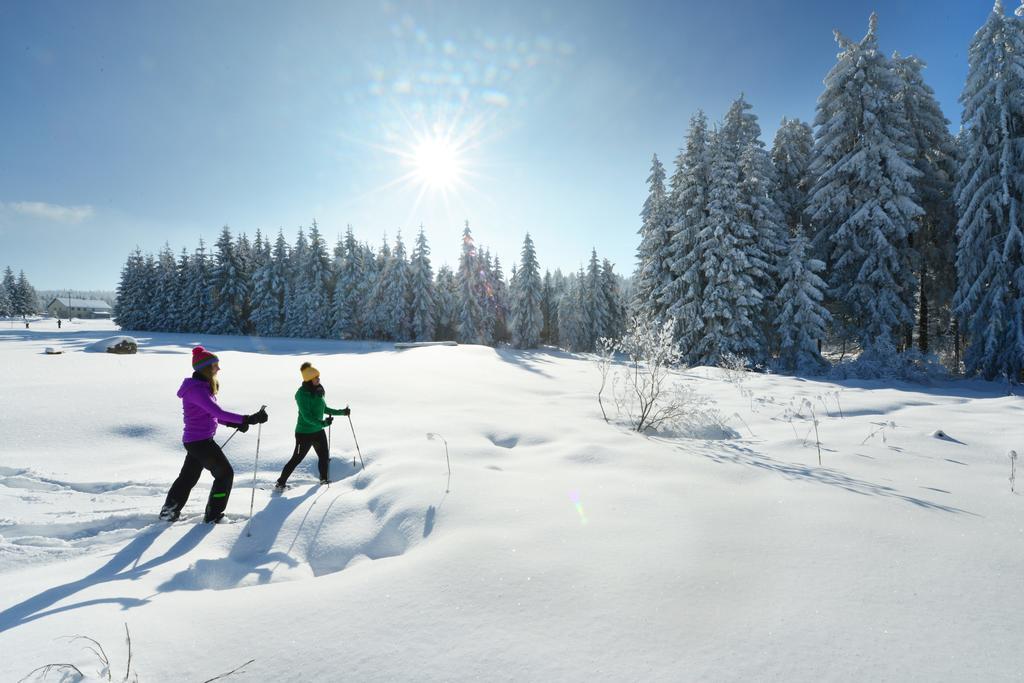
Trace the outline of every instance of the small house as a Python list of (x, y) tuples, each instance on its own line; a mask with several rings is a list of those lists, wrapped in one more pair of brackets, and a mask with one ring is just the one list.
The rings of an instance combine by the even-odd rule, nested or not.
[(60, 296), (55, 298), (47, 305), (46, 310), (51, 316), (59, 318), (110, 318), (112, 314), (111, 306), (102, 300), (86, 299)]

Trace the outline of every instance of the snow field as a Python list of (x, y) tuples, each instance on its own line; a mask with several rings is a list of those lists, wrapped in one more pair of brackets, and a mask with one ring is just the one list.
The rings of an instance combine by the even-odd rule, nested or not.
[[(3, 678), (18, 678), (46, 662), (71, 661), (91, 667), (89, 655), (53, 638), (81, 632), (103, 642), (114, 660), (124, 663), (123, 624), (128, 621), (140, 681), (204, 680), (254, 658), (242, 680), (1016, 680), (1024, 664), (1018, 637), (1024, 625), (1019, 579), (1024, 562), (1021, 497), (1009, 494), (1007, 450), (1024, 440), (1021, 399), (985, 382), (959, 382), (927, 387), (870, 382), (833, 384), (748, 374), (736, 386), (719, 370), (697, 367), (682, 376), (714, 401), (736, 438), (697, 441), (667, 434), (646, 438), (602, 421), (595, 398), (597, 371), (581, 358), (550, 351), (518, 352), (470, 346), (394, 350), (386, 345), (138, 334), (140, 353), (133, 357), (83, 353), (43, 356), (42, 347), (83, 345), (110, 335), (111, 329), (58, 334), (39, 329), (0, 331), (5, 436), (0, 442), (0, 568), (4, 581), (0, 621)], [(226, 525), (153, 523), (162, 500), (182, 461), (177, 385), (188, 372), (189, 347), (200, 341), (222, 360), (221, 406), (249, 413), (265, 402), (271, 418), (262, 431), (254, 516), (247, 527), (257, 429), (235, 436), (225, 449), (237, 472)], [(367, 469), (352, 468), (353, 443), (345, 417), (332, 428), (332, 486), (317, 487), (313, 454), (292, 475), (293, 488), (277, 496), (268, 490), (292, 450), (298, 366), (305, 359), (320, 369), (331, 407), (349, 405)], [(786, 409), (810, 399), (820, 422), (821, 467), (808, 418), (787, 419)], [(205, 474), (184, 512), (199, 516), (212, 479)], [(424, 436), (438, 431), (449, 443), (453, 472), (449, 493), (443, 445)], [(930, 437), (939, 428), (961, 443)]]

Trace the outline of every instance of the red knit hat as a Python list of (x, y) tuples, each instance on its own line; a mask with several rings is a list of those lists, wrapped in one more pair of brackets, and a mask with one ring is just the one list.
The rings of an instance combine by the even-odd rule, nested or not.
[(206, 350), (201, 346), (197, 346), (192, 351), (192, 365), (194, 370), (197, 371), (215, 363), (219, 363), (218, 357)]

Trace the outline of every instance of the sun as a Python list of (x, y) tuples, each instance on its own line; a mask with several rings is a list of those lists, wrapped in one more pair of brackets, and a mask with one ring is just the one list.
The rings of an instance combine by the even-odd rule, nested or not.
[(458, 146), (446, 137), (432, 134), (417, 140), (409, 157), (413, 168), (414, 177), (423, 186), (434, 190), (447, 191), (453, 189), (461, 180), (463, 166)]

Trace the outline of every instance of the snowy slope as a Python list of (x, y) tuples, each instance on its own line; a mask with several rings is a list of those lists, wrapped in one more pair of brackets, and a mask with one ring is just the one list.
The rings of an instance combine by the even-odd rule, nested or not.
[[(870, 383), (820, 383), (785, 377), (747, 376), (740, 386), (715, 369), (694, 369), (683, 377), (715, 401), (737, 436), (718, 440), (639, 436), (602, 420), (595, 398), (598, 374), (586, 359), (553, 351), (520, 352), (469, 346), (396, 350), (385, 344), (135, 333), (141, 352), (134, 357), (82, 352), (86, 346), (116, 333), (109, 323), (79, 323), (57, 331), (41, 320), (29, 330), (0, 326), (3, 433), (0, 443), (0, 680), (14, 680), (49, 662), (71, 662), (93, 675), (98, 667), (80, 643), (53, 640), (64, 635), (85, 634), (105, 644), (117, 678), (125, 667), (124, 623), (132, 630), (132, 666), (141, 681), (202, 681), (256, 659), (230, 680), (1020, 680), (1024, 666), (1024, 497), (1010, 494), (1008, 448), (1024, 453), (1024, 401), (996, 385), (963, 381), (932, 387)], [(185, 510), (193, 521), (155, 523), (156, 512), (181, 463), (179, 382), (189, 373), (189, 350), (197, 342), (221, 356), (222, 407), (248, 413), (266, 403), (271, 419), (262, 429), (254, 517), (247, 521), (258, 430), (236, 436), (225, 449), (237, 472), (226, 526), (196, 524), (212, 479), (205, 474)], [(353, 438), (343, 417), (332, 432), (334, 485), (318, 487), (312, 454), (291, 477), (295, 487), (277, 497), (268, 490), (292, 450), (298, 365), (308, 358), (321, 370), (329, 406), (349, 405), (367, 468), (352, 468)], [(821, 420), (822, 467), (808, 419), (785, 419), (807, 397)], [(438, 431), (449, 444), (453, 473), (449, 493), (443, 445), (424, 436)], [(46, 346), (63, 347), (64, 355), (43, 355)], [(930, 436), (941, 427), (953, 440)]]

